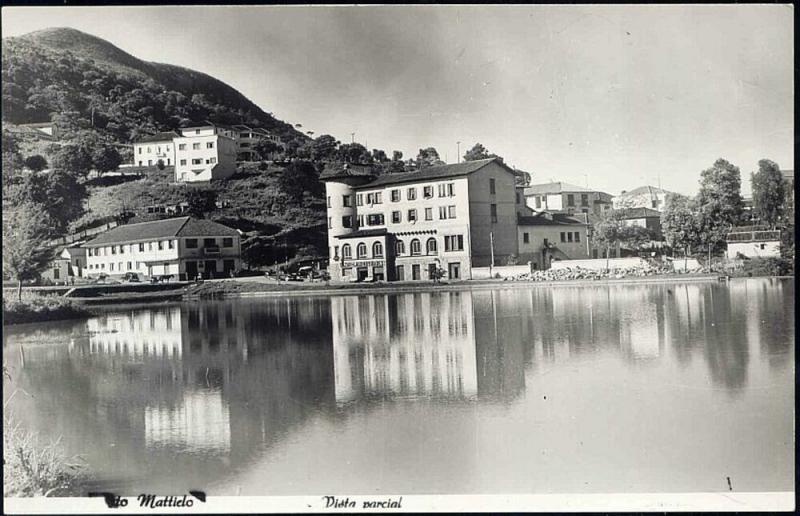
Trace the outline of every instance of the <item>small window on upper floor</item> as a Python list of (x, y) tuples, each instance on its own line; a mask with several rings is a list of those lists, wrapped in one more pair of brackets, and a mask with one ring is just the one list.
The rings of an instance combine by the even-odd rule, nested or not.
[(496, 195), (496, 182), (494, 178), (490, 178), (489, 180), (489, 184), (490, 194), (494, 195), (495, 193)]

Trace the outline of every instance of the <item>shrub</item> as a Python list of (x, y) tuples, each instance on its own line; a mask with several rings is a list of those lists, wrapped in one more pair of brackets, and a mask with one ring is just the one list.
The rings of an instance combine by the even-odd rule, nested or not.
[(89, 315), (87, 311), (70, 300), (60, 296), (45, 296), (29, 294), (24, 296), (21, 300), (3, 298), (3, 324), (7, 325), (79, 318)]
[(786, 258), (778, 257), (770, 257), (766, 258), (752, 258), (748, 260), (744, 260), (741, 273), (746, 276), (785, 276), (794, 274), (794, 265), (793, 261)]

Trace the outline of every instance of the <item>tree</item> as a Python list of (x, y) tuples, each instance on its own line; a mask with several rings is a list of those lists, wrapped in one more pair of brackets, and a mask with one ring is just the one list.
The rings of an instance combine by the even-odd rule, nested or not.
[(156, 163), (156, 166), (158, 170), (163, 171), (165, 168), (165, 164), (163, 160), (164, 159), (158, 159)]
[(257, 153), (261, 160), (267, 160), (271, 158), (273, 154), (282, 150), (282, 147), (273, 141), (265, 138), (262, 138), (256, 142), (253, 146), (253, 150)]
[(389, 161), (388, 157), (384, 151), (380, 149), (373, 149), (372, 154), (372, 158), (375, 162), (380, 163), (384, 163)]
[(335, 158), (337, 153), (337, 148), (339, 143), (332, 135), (324, 134), (317, 137), (314, 141), (312, 149), (312, 158), (316, 161), (329, 161)]
[(686, 196), (678, 194), (668, 194), (661, 216), (662, 232), (669, 246), (674, 249), (683, 249), (685, 260), (691, 254), (693, 246), (699, 242), (698, 228), (699, 216), (695, 201)]
[(532, 178), (530, 173), (516, 168), (514, 172), (515, 176), (515, 186), (528, 186), (531, 182)]
[(35, 280), (48, 265), (51, 258), (51, 251), (46, 247), (49, 230), (46, 222), (47, 216), (37, 204), (25, 203), (11, 209), (4, 213), (3, 230), (3, 274), (17, 282), (17, 298), (21, 299), (22, 281)]
[(24, 164), (27, 168), (34, 172), (40, 172), (46, 168), (48, 164), (46, 159), (42, 156), (38, 154), (29, 156), (25, 159)]
[(398, 150), (394, 150), (392, 154), (392, 161), (397, 162), (402, 162), (403, 154), (402, 152)]
[(83, 146), (72, 143), (69, 143), (62, 146), (52, 157), (51, 162), (53, 168), (56, 168), (78, 176), (87, 176), (93, 164), (93, 157), (89, 151)]
[(74, 221), (83, 214), (83, 203), (87, 196), (86, 188), (75, 176), (60, 169), (55, 169), (48, 173), (29, 174), (19, 185), (12, 188), (10, 194), (12, 205), (17, 206), (32, 204), (38, 206), (46, 215), (51, 228), (51, 235), (64, 234), (70, 222)]
[(609, 269), (610, 250), (622, 242), (625, 237), (625, 225), (621, 218), (620, 213), (614, 210), (610, 210), (593, 224), (592, 241), (593, 245), (600, 248), (605, 247), (606, 251), (606, 269)]
[(502, 162), (502, 158), (501, 158), (495, 154), (490, 153), (481, 143), (476, 143), (472, 148), (467, 151), (463, 157), (464, 161), (473, 161), (486, 159), (493, 158), (499, 158)]
[(192, 216), (199, 218), (204, 218), (206, 213), (210, 212), (216, 209), (217, 193), (214, 189), (203, 189), (188, 187), (186, 193), (185, 199), (188, 205), (187, 211)]
[(22, 156), (20, 153), (18, 145), (13, 135), (10, 131), (3, 129), (2, 134), (2, 174), (4, 191), (10, 186), (19, 181), (21, 169), (23, 162)]
[(699, 217), (699, 236), (702, 243), (708, 252), (709, 260), (713, 251), (722, 248), (725, 244), (725, 238), (730, 229), (741, 220), (743, 211), (743, 201), (740, 193), (741, 187), (741, 177), (739, 168), (723, 159), (718, 159), (712, 167), (701, 172), (700, 189), (697, 198)]
[(350, 144), (341, 144), (338, 149), (337, 154), (338, 160), (349, 163), (370, 163), (372, 160), (372, 155), (364, 146), (358, 143), (352, 143)]
[(628, 224), (623, 225), (620, 237), (620, 243), (627, 249), (636, 251), (640, 251), (646, 246), (651, 243), (654, 238), (653, 232), (649, 229), (643, 226)]
[(93, 150), (92, 155), (92, 164), (97, 172), (101, 174), (112, 171), (117, 170), (122, 161), (120, 154), (115, 147), (108, 145), (100, 145)]
[(444, 163), (440, 158), (438, 153), (436, 149), (432, 147), (429, 147), (424, 149), (420, 149), (416, 159), (416, 163), (419, 169), (430, 167), (433, 166), (443, 165)]
[(279, 185), (283, 191), (293, 199), (298, 200), (302, 198), (305, 192), (309, 192), (312, 196), (321, 194), (321, 184), (319, 180), (319, 175), (312, 162), (305, 161), (295, 161), (288, 165), (279, 177)]
[(751, 175), (751, 180), (753, 200), (753, 208), (756, 215), (760, 220), (774, 228), (784, 217), (784, 206), (787, 186), (779, 167), (775, 162), (764, 159), (758, 162), (759, 171)]

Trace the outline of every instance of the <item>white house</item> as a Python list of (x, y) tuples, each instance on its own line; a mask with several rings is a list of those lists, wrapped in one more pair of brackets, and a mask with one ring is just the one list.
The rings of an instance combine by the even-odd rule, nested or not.
[(172, 140), (175, 147), (175, 179), (179, 182), (206, 182), (225, 178), (234, 174), (236, 170), (237, 144), (237, 132), (231, 128), (213, 124), (208, 124), (203, 126), (180, 128), (180, 135)]

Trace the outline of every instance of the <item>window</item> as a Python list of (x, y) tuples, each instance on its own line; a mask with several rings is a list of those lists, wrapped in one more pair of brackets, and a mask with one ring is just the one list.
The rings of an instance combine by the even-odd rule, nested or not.
[(198, 141), (197, 143), (193, 143), (192, 147), (194, 151), (195, 150), (200, 150), (200, 144)]
[(367, 247), (365, 243), (359, 243), (357, 247), (357, 257), (360, 258), (365, 258), (367, 254)]
[(529, 234), (528, 232), (524, 232), (523, 235), (523, 243), (529, 243)]
[(425, 208), (425, 220), (429, 221), (432, 220), (433, 220), (433, 213), (432, 208)]
[[(180, 165), (183, 166), (187, 165), (187, 160), (185, 159), (181, 159), (180, 161)], [(184, 175), (185, 177), (185, 174)]]
[(436, 254), (437, 252), (437, 243), (435, 238), (429, 238), (426, 243), (426, 253), (429, 254)]
[(364, 216), (362, 215), (358, 215), (357, 224), (358, 227), (363, 227), (364, 225)]
[(382, 214), (369, 214), (367, 217), (367, 225), (371, 226), (380, 225), (384, 225), (385, 221), (384, 220), (384, 215)]
[(401, 199), (400, 189), (394, 189), (392, 190), (391, 191), (391, 198), (392, 202), (399, 202)]
[(198, 247), (198, 243), (197, 239), (191, 238), (190, 239), (186, 239), (186, 248), (189, 249), (195, 249)]
[(416, 222), (417, 218), (417, 210), (415, 209), (409, 209), (408, 211), (407, 218), (409, 222)]
[(571, 243), (572, 241), (573, 243), (573, 234), (572, 232), (568, 232), (567, 235), (567, 241)]
[(566, 234), (565, 232), (561, 232), (560, 235), (560, 241), (563, 242), (561, 243), (566, 242)]
[(362, 206), (363, 204), (363, 194), (357, 194), (356, 198), (357, 204), (357, 206)]
[(580, 234), (579, 232), (575, 232), (574, 235), (574, 241), (576, 242), (580, 242)]
[(345, 228), (351, 228), (352, 226), (352, 220), (351, 216), (343, 216), (342, 219), (342, 226)]
[(332, 217), (328, 217), (328, 229), (332, 229)]
[(331, 196), (327, 196), (327, 207), (330, 208), (332, 207), (331, 202)]
[(494, 195), (495, 193), (496, 195), (496, 182), (494, 178), (490, 178), (489, 180), (490, 194)]
[(117, 250), (116, 246), (111, 246), (111, 252), (112, 256), (113, 254), (117, 254)]
[(216, 246), (216, 240), (213, 238), (205, 238), (204, 237), (203, 242), (204, 247), (211, 247)]
[(521, 197), (519, 192), (515, 192), (515, 202), (516, 204), (520, 204), (521, 202)]
[(370, 193), (366, 194), (366, 201), (368, 205), (377, 204), (381, 204), (382, 202), (382, 195), (379, 191), (374, 193)]
[(455, 217), (456, 219), (456, 206), (454, 205), (452, 205), (447, 207), (448, 211), (448, 218), (454, 219)]
[(139, 152), (137, 153), (142, 154), (143, 149), (144, 148), (140, 147), (138, 149)]
[(349, 259), (352, 257), (351, 250), (351, 246), (348, 244), (346, 244), (342, 246), (342, 258), (345, 259)]
[(214, 147), (214, 142), (207, 142), (206, 147), (208, 149), (213, 149)]
[(196, 135), (199, 135), (200, 134), (200, 130), (198, 129), (196, 129), (195, 132)]
[(440, 206), (439, 209), (439, 219), (442, 220), (447, 219), (447, 207), (445, 206)]
[(445, 247), (445, 252), (454, 251), (463, 251), (463, 235), (448, 235), (444, 237)]
[(407, 199), (410, 200), (415, 200), (416, 198), (416, 188), (408, 188), (407, 191)]
[(568, 194), (567, 197), (567, 205), (571, 207), (576, 205), (575, 204), (574, 194)]
[(439, 184), (438, 187), (438, 196), (441, 197), (445, 197), (447, 193), (447, 191), (446, 184)]
[(222, 245), (224, 247), (228, 248), (233, 247), (233, 238), (223, 238)]
[(162, 241), (158, 241), (158, 250), (163, 250), (164, 248), (164, 242)]
[(145, 252), (144, 243), (140, 243), (139, 242), (138, 247), (139, 252)]
[(375, 242), (373, 245), (373, 257), (383, 257), (383, 246), (381, 242)]
[(168, 146), (165, 147), (166, 152), (169, 152), (170, 151), (170, 147)]
[(454, 190), (454, 183), (449, 183), (447, 186), (447, 190), (448, 196), (452, 197), (455, 195)]
[(653, 200), (651, 204), (653, 209), (656, 209), (658, 206), (658, 202), (657, 200)]
[(539, 196), (535, 196), (534, 199), (536, 208), (541, 208), (541, 197)]
[(201, 165), (202, 163), (202, 159), (200, 158), (196, 158), (192, 159), (192, 164), (195, 165)]
[(148, 166), (152, 166), (152, 160), (148, 160)]
[(151, 148), (149, 145), (147, 148), (147, 153), (151, 153)]
[(411, 242), (410, 247), (412, 256), (413, 255), (419, 255), (421, 254), (421, 250), (420, 241), (417, 239), (413, 239)]
[(216, 162), (216, 157), (212, 157), (207, 160), (207, 164), (215, 164)]
[(490, 207), (490, 213), (491, 221), (492, 223), (496, 223), (498, 222), (497, 211), (497, 205), (495, 204), (491, 204)]
[(114, 263), (110, 263), (109, 266), (109, 268), (112, 272), (114, 269)]
[(423, 190), (423, 197), (427, 199), (429, 198), (433, 198), (433, 186), (425, 186)]
[(401, 222), (401, 212), (399, 211), (393, 211), (392, 214), (392, 223), (396, 224)]
[(130, 270), (132, 269), (132, 262), (128, 261), (130, 262), (127, 262), (127, 269)]
[(161, 151), (161, 146), (157, 146), (157, 153), (160, 153)]
[(186, 144), (179, 144), (178, 146), (178, 150), (182, 150), (180, 151), (186, 150)]
[(581, 194), (581, 205), (584, 206), (588, 206), (588, 194)]
[(396, 255), (401, 255), (405, 253), (405, 246), (403, 241), (401, 240), (397, 240), (396, 243)]
[[(342, 198), (343, 206), (346, 207), (351, 207), (351, 203), (352, 199), (350, 195), (343, 195)], [(330, 208), (330, 203), (329, 206)]]
[(338, 257), (339, 255), (339, 246), (334, 246), (334, 251), (333, 255), (334, 257)]

